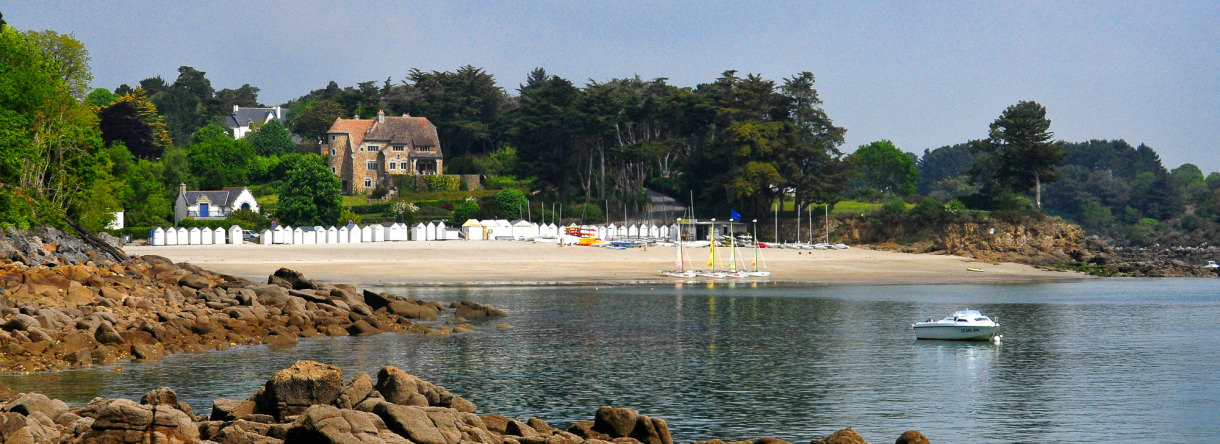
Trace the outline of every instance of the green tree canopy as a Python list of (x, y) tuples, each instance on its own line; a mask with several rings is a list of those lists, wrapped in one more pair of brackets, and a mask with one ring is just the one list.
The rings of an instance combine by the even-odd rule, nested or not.
[(308, 105), (303, 112), (293, 118), (293, 130), (304, 139), (310, 141), (321, 140), (337, 119), (348, 115), (341, 105), (335, 102), (327, 100), (315, 100)]
[(278, 205), (275, 212), (276, 218), (282, 223), (297, 226), (328, 225), (346, 223), (339, 220), (342, 209), (341, 202), (341, 184), (337, 176), (330, 172), (323, 157), (315, 154), (306, 154), (297, 159), (294, 168), (289, 172), (285, 181), (279, 191), (280, 195)]
[(31, 37), (6, 26), (0, 29), (0, 205), (0, 224), (27, 227), (40, 223), (64, 226), (64, 217), (71, 217), (88, 229), (97, 230), (110, 218), (109, 213), (118, 207), (112, 188), (115, 184), (109, 174), (110, 160), (104, 150), (94, 111), (73, 98), (58, 61)]
[(258, 155), (263, 156), (272, 156), (285, 155), (294, 152), (296, 147), (288, 130), (276, 119), (273, 119), (259, 127), (246, 136), (246, 139), (250, 144)]
[(26, 34), (56, 66), (59, 78), (66, 83), (69, 94), (78, 100), (83, 100), (89, 92), (89, 88), (93, 78), (89, 63), (91, 59), (88, 51), (80, 41), (71, 33), (65, 35), (49, 30), (42, 31), (27, 31)]
[(476, 200), (472, 197), (468, 197), (460, 203), (458, 205), (454, 210), (451, 222), (453, 226), (460, 226), (470, 219), (475, 217), (480, 208)]
[(919, 172), (916, 167), (913, 155), (901, 151), (888, 140), (880, 140), (859, 147), (856, 152), (849, 156), (849, 163), (854, 167), (859, 178), (875, 189), (888, 194), (908, 195), (915, 191), (915, 185)]
[(1052, 142), (1053, 133), (1048, 130), (1051, 122), (1046, 116), (1046, 108), (1034, 101), (1023, 101), (1007, 108), (990, 126), (989, 138), (972, 142), (971, 147), (981, 155), (976, 161), (973, 175), (984, 183), (985, 188), (1001, 191), (1026, 192), (1033, 189), (1035, 197), (1035, 205), (1041, 209), (1042, 183), (1058, 180), (1057, 168), (1062, 164), (1066, 153), (1060, 143)]
[(511, 220), (523, 219), (529, 202), (524, 193), (515, 189), (504, 189), (497, 193), (494, 198), (500, 207), (500, 217)]
[(187, 149), (187, 158), (191, 174), (199, 182), (195, 185), (204, 190), (217, 190), (227, 186), (248, 186), (250, 164), (256, 154), (245, 140), (235, 140), (228, 136), (224, 128), (212, 123), (202, 128), (192, 136), (192, 143)]
[(146, 99), (142, 88), (138, 88), (118, 98), (114, 102), (98, 111), (99, 124), (105, 143), (121, 142), (134, 156), (142, 158), (159, 158), (172, 143), (165, 125), (153, 104)]
[(96, 88), (88, 94), (84, 101), (85, 104), (98, 108), (101, 108), (109, 105), (121, 96), (119, 96), (104, 88)]

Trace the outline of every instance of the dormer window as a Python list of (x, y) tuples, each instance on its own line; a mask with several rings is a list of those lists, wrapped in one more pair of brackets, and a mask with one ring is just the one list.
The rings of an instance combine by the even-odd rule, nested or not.
[(380, 148), (379, 145), (368, 145), (368, 147), (367, 151), (372, 152), (378, 152)]
[(405, 145), (393, 145), (392, 147), (392, 151), (399, 152), (405, 151)]
[(418, 148), (417, 146), (417, 151), (424, 152), (431, 152), (433, 147), (429, 146), (419, 146)]

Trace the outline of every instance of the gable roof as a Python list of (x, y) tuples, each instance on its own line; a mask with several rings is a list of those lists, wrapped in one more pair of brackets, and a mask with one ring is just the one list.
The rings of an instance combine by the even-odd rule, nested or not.
[(237, 108), (234, 112), (227, 117), (225, 123), (229, 129), (248, 126), (250, 122), (255, 122), (259, 123), (267, 121), (268, 117), (283, 121), (283, 116), (279, 114), (277, 108)]
[(438, 147), (439, 143), (436, 128), (426, 117), (396, 117), (386, 116), (383, 123), (375, 123), (364, 139), (386, 141), (392, 144), (405, 144), (409, 143), (416, 146), (427, 146)]
[(436, 128), (427, 118), (405, 116), (399, 117), (385, 116), (384, 121), (380, 123), (375, 119), (337, 119), (327, 133), (345, 133), (349, 135), (350, 143), (353, 148), (360, 146), (365, 141), (376, 141), (391, 144), (409, 144), (415, 146), (428, 146), (436, 148), (430, 153), (424, 153), (423, 157), (430, 157), (426, 154), (434, 154), (434, 157), (440, 157), (439, 140)]
[(226, 208), (231, 208), (237, 199), (246, 188), (244, 187), (227, 187), (221, 190), (205, 191), (186, 191), (184, 196), (189, 207), (197, 204), (201, 197), (206, 196), (209, 201), (214, 205), (219, 204)]
[(328, 134), (335, 133), (345, 133), (349, 135), (350, 146), (353, 150), (363, 142), (365, 135), (373, 126), (376, 120), (348, 119), (337, 118), (335, 122), (327, 132)]

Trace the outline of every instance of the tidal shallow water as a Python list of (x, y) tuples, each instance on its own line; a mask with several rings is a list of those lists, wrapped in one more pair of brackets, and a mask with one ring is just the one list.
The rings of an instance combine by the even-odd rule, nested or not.
[[(483, 322), (476, 332), (448, 337), (386, 335), (308, 340), (287, 351), (257, 346), (170, 357), (156, 363), (126, 363), (104, 368), (0, 377), (19, 391), (38, 391), (79, 405), (96, 396), (137, 398), (154, 387), (170, 386), (200, 414), (217, 398), (245, 399), (274, 373), (303, 358), (341, 366), (347, 378), (392, 364), (474, 402), (482, 412), (521, 418), (536, 416), (558, 427), (591, 418), (599, 406), (627, 407), (667, 421), (676, 442), (773, 436), (802, 443), (850, 425), (871, 442), (888, 442), (909, 428), (922, 431), (934, 442), (1113, 442), (1119, 437), (1158, 437), (1167, 442), (1213, 442), (1220, 433), (1220, 294), (1216, 279), (1095, 279), (1066, 283), (1003, 285), (770, 286), (686, 284), (645, 287), (383, 288), (391, 293), (431, 300), (474, 300), (506, 310), (509, 317)], [(1003, 344), (915, 341), (909, 324), (964, 308), (977, 308), (1001, 321)], [(505, 331), (494, 326), (501, 322), (513, 325)]]

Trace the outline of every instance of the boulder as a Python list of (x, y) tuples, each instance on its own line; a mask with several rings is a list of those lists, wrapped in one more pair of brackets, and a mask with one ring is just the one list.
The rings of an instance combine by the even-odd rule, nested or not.
[(285, 442), (348, 444), (346, 443), (376, 443), (411, 444), (411, 442), (387, 429), (385, 424), (377, 415), (353, 410), (343, 410), (327, 405), (314, 405), (305, 410), (294, 422), (287, 432)]
[(414, 301), (400, 300), (392, 302), (387, 306), (387, 310), (391, 313), (403, 317), (425, 321), (434, 321), (438, 319), (437, 311), (435, 307), (429, 305), (421, 304)]
[(213, 421), (230, 421), (245, 417), (253, 413), (255, 408), (255, 402), (250, 400), (231, 400), (224, 398), (217, 398), (213, 403), (211, 413), (209, 419)]
[(810, 444), (869, 444), (860, 435), (851, 428), (849, 427), (837, 431), (823, 439), (813, 439)]
[(450, 442), (428, 415), (422, 407), (399, 405), (386, 402), (381, 402), (374, 407), (373, 413), (380, 417), (390, 430), (418, 444), (457, 444), (456, 440)]
[(25, 393), (3, 405), (2, 411), (17, 413), (28, 416), (38, 411), (51, 419), (69, 410), (69, 407), (63, 401), (57, 400), (53, 400), (42, 394), (36, 393)]
[(920, 432), (915, 430), (906, 431), (896, 440), (895, 444), (930, 444), (926, 436)]
[(167, 387), (160, 387), (149, 392), (142, 396), (140, 400), (140, 404), (153, 406), (164, 405), (181, 411), (193, 419), (195, 416), (190, 406), (184, 402), (180, 402), (175, 392), (171, 389)]
[(196, 273), (191, 273), (179, 278), (178, 285), (195, 289), (197, 290), (209, 288), (213, 285), (212, 281), (203, 275)]
[(90, 430), (81, 436), (81, 441), (102, 443), (115, 442), (142, 442), (150, 436), (153, 442), (172, 442), (191, 443), (199, 441), (199, 432), (192, 419), (183, 412), (168, 406), (143, 406), (126, 399), (102, 400), (93, 413), (94, 421)]
[(264, 389), (255, 395), (256, 413), (268, 414), (280, 419), (299, 414), (311, 406), (317, 404), (329, 404), (335, 401), (343, 390), (343, 379), (342, 372), (338, 367), (311, 361), (298, 361), (288, 368), (278, 372), (265, 384)]
[(460, 412), (474, 413), (476, 409), (473, 403), (450, 393), (445, 388), (431, 384), (392, 366), (385, 366), (378, 373), (378, 381), (375, 387), (389, 402), (404, 405), (450, 407)]
[(7, 331), (25, 331), (33, 327), (39, 327), (40, 325), (35, 317), (24, 314), (17, 314), (2, 325), (0, 327)]
[(493, 317), (501, 317), (507, 314), (503, 311), (490, 306), (469, 301), (451, 302), (450, 307), (456, 309), (456, 316), (468, 319), (475, 319)]
[(365, 289), (362, 294), (363, 295), (364, 303), (369, 306), (374, 310), (386, 307), (397, 298), (395, 298), (385, 293), (375, 293)]
[(334, 404), (341, 409), (351, 409), (358, 405), (370, 396), (373, 392), (373, 386), (370, 377), (365, 373), (361, 373), (345, 386), (343, 391), (335, 401)]
[(650, 418), (630, 409), (606, 407), (600, 407), (595, 416), (594, 423), (592, 427), (593, 431), (607, 435), (613, 438), (632, 438), (644, 444), (673, 444), (666, 422), (659, 418)]
[(54, 442), (60, 437), (60, 433), (54, 422), (44, 414), (36, 411), (29, 415), (12, 412), (0, 413), (0, 438), (3, 438), (5, 443), (33, 443)]
[(273, 273), (272, 276), (281, 279), (289, 284), (287, 288), (298, 290), (315, 290), (320, 287), (312, 280), (306, 279), (302, 273), (286, 268), (280, 268)]

